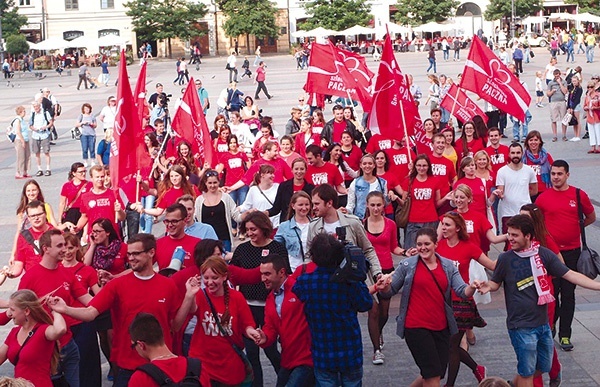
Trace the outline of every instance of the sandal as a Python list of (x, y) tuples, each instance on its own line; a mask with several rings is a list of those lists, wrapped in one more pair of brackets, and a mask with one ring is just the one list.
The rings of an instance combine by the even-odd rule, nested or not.
[(557, 137), (553, 137), (552, 140), (552, 142), (556, 142), (557, 141)]
[(562, 141), (568, 141), (567, 137), (565, 135), (563, 138), (562, 136)]
[(588, 154), (592, 154), (597, 153), (596, 150), (591, 150), (587, 151)]

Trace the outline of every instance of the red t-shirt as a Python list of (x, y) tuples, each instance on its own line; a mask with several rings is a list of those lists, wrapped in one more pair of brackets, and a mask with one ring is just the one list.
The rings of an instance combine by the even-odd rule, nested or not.
[[(49, 269), (39, 264), (33, 267), (24, 274), (19, 283), (18, 289), (28, 289), (34, 291), (40, 299), (51, 293), (55, 296), (61, 297), (68, 306), (76, 306), (75, 302), (77, 298), (87, 294), (87, 290), (76, 279), (74, 275), (63, 267), (59, 266), (55, 269)], [(73, 336), (69, 328), (67, 332), (59, 341), (61, 347), (67, 344)], [(66, 315), (63, 316), (68, 328), (81, 322), (80, 321)], [(50, 308), (45, 305), (45, 309), (51, 314)]]
[(393, 258), (391, 252), (398, 246), (397, 237), (397, 228), (395, 222), (384, 216), (384, 228), (382, 233), (378, 235), (374, 235), (365, 227), (367, 237), (373, 246), (380, 263), (382, 269), (393, 269)]
[[(63, 184), (60, 195), (66, 198), (66, 205), (72, 208), (80, 208), (81, 204), (81, 197), (84, 193), (89, 191), (93, 186), (91, 182), (83, 181), (79, 185), (75, 185), (72, 180), (64, 184)], [(81, 194), (77, 195), (81, 188)]]
[(221, 157), (220, 163), (222, 163), (224, 167), (225, 175), (225, 186), (231, 186), (241, 180), (246, 170), (245, 166), (248, 161), (248, 158), (245, 152), (239, 152), (235, 154), (228, 152)]
[[(476, 245), (468, 241), (461, 241), (455, 246), (451, 248), (448, 244), (448, 240), (444, 238), (438, 242), (438, 245), (435, 251), (443, 257), (454, 261), (464, 282), (469, 284), (469, 268), (471, 260), (478, 260), (482, 254), (482, 250)], [(452, 298), (455, 300), (459, 300), (462, 298), (458, 297), (452, 290)]]
[(146, 280), (138, 278), (134, 272), (124, 276), (111, 280), (103, 288), (92, 300), (89, 305), (101, 313), (110, 309), (114, 333), (113, 342), (110, 359), (122, 368), (133, 370), (138, 366), (148, 361), (139, 356), (136, 351), (130, 348), (131, 343), (128, 328), (135, 317), (139, 312), (151, 313), (156, 317), (162, 327), (166, 345), (171, 349), (171, 322), (181, 304), (182, 299), (174, 283), (170, 279), (157, 274)]
[[(76, 280), (81, 284), (84, 289), (88, 290), (94, 285), (98, 284), (98, 276), (96, 270), (91, 267), (80, 262), (75, 265), (76, 266), (68, 267), (63, 266), (61, 262), (60, 265), (63, 269), (67, 271), (74, 275)], [(74, 307), (85, 307), (82, 303), (77, 300), (74, 300)]]
[(346, 131), (347, 125), (345, 120), (338, 122), (334, 120), (333, 123), (333, 128), (332, 139), (334, 143), (341, 143), (341, 137), (343, 132)]
[(93, 222), (100, 218), (107, 218), (112, 222), (115, 230), (119, 230), (118, 226), (115, 221), (115, 214), (114, 205), (117, 200), (120, 203), (123, 210), (125, 207), (120, 197), (115, 195), (114, 191), (106, 189), (103, 193), (97, 194), (91, 190), (82, 195), (81, 202), (82, 200), (81, 209), (82, 214), (86, 214), (88, 218), (87, 227), (88, 236), (90, 235)]
[(309, 165), (306, 172), (305, 179), (310, 183), (316, 186), (323, 184), (329, 184), (336, 187), (343, 183), (343, 178), (339, 170), (336, 166), (329, 162), (325, 162), (321, 167), (317, 167), (313, 165)]
[[(538, 165), (531, 162), (524, 156), (524, 164), (529, 165), (535, 172), (538, 184), (538, 193), (540, 194), (549, 189), (552, 187), (547, 187), (546, 184), (542, 180), (542, 170), (541, 165)], [(554, 161), (551, 155), (548, 152), (547, 159), (550, 166)], [(534, 155), (535, 160), (539, 159), (539, 155)]]
[[(468, 142), (467, 143), (467, 152), (466, 156), (473, 157), (475, 153), (481, 150), (485, 150), (484, 142), (480, 139), (475, 139), (475, 138)], [(460, 165), (461, 160), (465, 157), (463, 154), (464, 151), (462, 139), (458, 139), (455, 143), (455, 146), (458, 157), (457, 165)]]
[(470, 210), (477, 211), (483, 214), (487, 214), (486, 193), (486, 186), (481, 178), (476, 177), (472, 179), (464, 177), (456, 182), (453, 187), (455, 190), (458, 185), (463, 184), (469, 186), (472, 192), (473, 196), (472, 202), (469, 206)]
[(401, 186), (404, 191), (408, 191), (409, 183), (411, 186), (411, 190), (408, 194), (411, 195), (411, 207), (409, 213), (409, 217), (408, 221), (412, 223), (418, 223), (435, 222), (438, 218), (436, 207), (436, 192), (439, 191), (439, 181), (436, 177), (430, 176), (423, 183), (416, 178), (410, 184), (408, 178), (405, 179)]
[(433, 175), (445, 178), (447, 182), (448, 188), (452, 185), (456, 176), (456, 172), (455, 167), (452, 161), (443, 156), (438, 157), (433, 154), (429, 156), (432, 168)]
[[(185, 194), (182, 188), (172, 187), (166, 191), (163, 197), (158, 200), (156, 206), (157, 208), (166, 209), (171, 205), (176, 203), (179, 198)], [(192, 185), (192, 188), (196, 197), (200, 195), (200, 192), (196, 186)]]
[(374, 154), (377, 150), (384, 150), (391, 149), (393, 145), (393, 140), (387, 138), (380, 134), (374, 134), (369, 140), (366, 147), (366, 153), (370, 154)]
[[(37, 265), (41, 261), (41, 257), (33, 247), (20, 233), (17, 239), (16, 254), (16, 260), (24, 263), (24, 267), (25, 271), (30, 270), (33, 266)], [(39, 247), (39, 239), (43, 233), (49, 230), (54, 228), (51, 224), (47, 223), (48, 229), (40, 232), (36, 231), (33, 227), (29, 228), (29, 232), (30, 231), (37, 246)]]
[(260, 166), (264, 164), (272, 165), (275, 169), (274, 178), (274, 183), (281, 183), (285, 181), (293, 178), (293, 174), (291, 169), (289, 165), (283, 160), (278, 157), (272, 160), (265, 160), (264, 158), (260, 158), (255, 162), (251, 166), (246, 172), (241, 180), (242, 180), (244, 184), (249, 186), (252, 182), (256, 173), (259, 172)]
[(13, 365), (19, 353), (18, 362), (14, 369), (14, 378), (23, 378), (29, 381), (36, 387), (52, 387), (53, 385), (50, 377), (51, 373), (51, 361), (54, 349), (55, 342), (46, 340), (45, 332), (49, 325), (45, 324), (37, 324), (37, 329), (20, 352), (21, 345), (18, 343), (17, 334), (21, 327), (17, 326), (11, 329), (4, 343), (8, 346), (7, 357)]
[[(155, 365), (160, 369), (172, 380), (176, 383), (181, 382), (186, 375), (187, 365), (187, 359), (182, 356), (177, 356), (179, 357), (168, 359), (151, 361)], [(142, 371), (135, 371), (130, 379), (128, 383), (128, 387), (145, 387), (160, 386), (149, 375)]]
[(345, 162), (349, 165), (352, 170), (358, 171), (360, 166), (360, 161), (363, 155), (363, 154), (361, 150), (358, 146), (354, 145), (353, 145), (350, 151), (347, 152), (342, 150), (342, 157)]
[[(235, 352), (229, 340), (223, 336), (216, 324), (204, 293), (200, 291), (196, 296), (196, 303), (198, 307), (195, 313), (198, 321), (191, 342), (189, 356), (200, 359), (202, 363), (202, 369), (201, 380), (203, 385), (211, 385), (204, 383), (209, 380), (215, 380), (223, 383), (237, 385), (245, 379), (245, 369), (242, 360)], [(232, 334), (229, 339), (239, 347), (244, 349), (243, 335), (247, 326), (255, 327), (255, 323), (248, 305), (243, 295), (235, 290), (229, 288), (229, 308), (231, 316), (229, 327), (222, 327), (231, 329)], [(210, 296), (211, 301), (220, 319), (225, 310), (224, 297)]]
[[(408, 152), (407, 148), (404, 147), (399, 149), (392, 148), (384, 150), (388, 156), (390, 164), (390, 168), (389, 171), (398, 177), (398, 181), (401, 181), (408, 176), (409, 170), (408, 166), (409, 162)], [(413, 163), (416, 158), (416, 154), (410, 149), (411, 155), (411, 159)]]
[(155, 260), (158, 264), (159, 270), (169, 266), (175, 249), (180, 246), (184, 249), (185, 255), (182, 268), (194, 265), (194, 261), (193, 256), (195, 247), (201, 239), (185, 234), (182, 239), (175, 239), (168, 235), (161, 237), (157, 241)]
[(466, 226), (466, 230), (469, 235), (469, 241), (475, 245), (480, 247), (482, 251), (487, 252), (490, 248), (490, 243), (486, 235), (488, 230), (492, 229), (492, 225), (485, 214), (469, 209), (467, 212), (459, 214), (464, 218)]
[[(548, 231), (552, 236), (558, 245), (561, 251), (575, 249), (581, 247), (581, 237), (578, 219), (578, 214), (576, 194), (576, 187), (570, 186), (566, 191), (558, 191), (554, 189), (547, 190), (537, 198), (535, 203), (539, 206), (544, 215)], [(580, 198), (584, 215), (594, 212), (594, 208), (587, 194), (581, 189)]]
[(214, 149), (215, 149), (215, 160), (220, 160), (225, 154), (229, 153), (229, 146), (227, 142), (228, 141), (223, 140), (219, 137), (216, 142)]
[(486, 147), (484, 150), (488, 153), (489, 157), (490, 155), (492, 170), (495, 176), (501, 167), (506, 165), (510, 160), (509, 151), (509, 147), (500, 143), (498, 149), (494, 149), (492, 146)]
[[(432, 276), (423, 262), (418, 262), (416, 266), (408, 306), (405, 324), (405, 328), (422, 328), (437, 331), (443, 330), (448, 326), (445, 311), (445, 298), (439, 290)], [(443, 292), (445, 292), (448, 286), (448, 280), (440, 262), (438, 261), (437, 268), (431, 270)]]

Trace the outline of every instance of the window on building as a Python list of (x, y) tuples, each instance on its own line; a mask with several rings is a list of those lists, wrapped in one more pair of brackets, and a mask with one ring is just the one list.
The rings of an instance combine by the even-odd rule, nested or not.
[(114, 8), (114, 0), (100, 0), (101, 4), (101, 9), (110, 9)]
[(30, 6), (31, 4), (31, 0), (19, 0), (19, 6)]
[(78, 10), (78, 0), (65, 0), (65, 10)]

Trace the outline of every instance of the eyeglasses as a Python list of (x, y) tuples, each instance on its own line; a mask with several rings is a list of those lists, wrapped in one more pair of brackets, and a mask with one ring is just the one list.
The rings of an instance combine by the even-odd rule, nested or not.
[(41, 213), (33, 214), (28, 214), (28, 217), (31, 218), (38, 218), (46, 215), (46, 213), (44, 212), (39, 212)]
[(173, 219), (175, 220), (164, 219), (163, 222), (166, 225), (174, 225), (185, 219)]
[(130, 346), (133, 351), (139, 343), (139, 341), (132, 341), (131, 345)]
[(214, 171), (208, 171), (205, 173), (206, 177), (216, 177), (218, 176), (218, 172), (213, 170)]
[(144, 250), (140, 251), (135, 251), (129, 252), (129, 251), (126, 253), (127, 257), (137, 257), (142, 254), (147, 252), (150, 250)]
[(299, 99), (299, 102), (304, 102), (304, 99)]

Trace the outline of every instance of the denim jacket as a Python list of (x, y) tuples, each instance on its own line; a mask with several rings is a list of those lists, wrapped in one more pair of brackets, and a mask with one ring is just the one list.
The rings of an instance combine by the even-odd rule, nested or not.
[[(363, 176), (360, 176), (351, 183), (348, 192), (348, 202), (346, 208), (348, 212), (353, 214), (361, 220), (365, 218), (367, 205), (366, 200), (367, 196), (370, 192), (370, 184), (365, 180)], [(385, 179), (378, 177), (376, 177), (378, 183), (376, 189), (384, 195), (386, 205), (389, 203), (386, 195), (387, 191), (387, 183)]]
[[(399, 314), (396, 319), (397, 323), (397, 335), (404, 339), (405, 323), (411, 292), (416, 267), (420, 258), (419, 256), (411, 256), (401, 262), (395, 271), (392, 276), (391, 291), (378, 293), (384, 298), (389, 298), (395, 294), (402, 290)], [(453, 289), (458, 296), (466, 299), (465, 290), (468, 286), (463, 280), (457, 268), (453, 262), (436, 254), (448, 279), (449, 285), (445, 292), (445, 312), (450, 333), (452, 335), (458, 332), (458, 330), (451, 304), (451, 289)], [(438, 291), (436, 288), (431, 291)]]
[(302, 232), (298, 226), (294, 217), (293, 217), (288, 220), (280, 224), (274, 237), (275, 241), (279, 242), (285, 246), (288, 252), (289, 257), (299, 258), (303, 261), (305, 256), (306, 252), (302, 246), (301, 240)]

